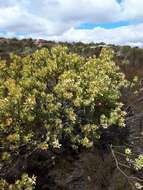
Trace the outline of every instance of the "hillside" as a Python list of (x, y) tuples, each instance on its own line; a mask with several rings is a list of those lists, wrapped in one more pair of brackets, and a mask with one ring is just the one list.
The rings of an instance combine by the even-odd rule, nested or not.
[[(35, 184), (37, 190), (129, 190), (135, 190), (137, 185), (141, 187), (143, 180), (142, 166), (136, 156), (142, 154), (143, 148), (142, 136), (143, 124), (143, 49), (137, 47), (108, 45), (103, 43), (97, 44), (92, 43), (86, 44), (79, 42), (80, 43), (55, 42), (43, 40), (25, 39), (21, 40), (13, 39), (0, 38), (0, 81), (0, 95), (1, 97), (0, 102), (1, 108), (0, 113), (2, 137), (0, 149), (0, 154), (2, 154), (2, 160), (0, 167), (0, 176), (7, 181), (0, 181), (0, 188), (4, 190), (16, 189), (25, 190), (32, 190)], [(134, 79), (138, 77), (137, 81)], [(122, 101), (124, 105), (122, 108)]]

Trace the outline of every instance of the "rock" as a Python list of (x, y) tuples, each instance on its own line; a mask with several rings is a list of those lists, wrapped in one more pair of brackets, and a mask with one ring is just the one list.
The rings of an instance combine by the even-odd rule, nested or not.
[[(38, 162), (33, 158), (35, 157), (31, 157), (33, 163), (29, 162), (29, 168), (33, 174), (33, 170), (37, 176), (37, 185), (36, 189), (39, 190), (117, 190), (122, 189), (131, 190), (131, 189), (125, 178), (117, 171), (112, 155), (108, 152), (104, 153), (94, 148), (94, 149), (86, 151), (81, 152), (78, 157), (74, 157), (74, 159), (72, 155), (67, 155), (63, 154), (59, 155), (55, 155), (55, 164), (49, 163), (49, 157), (47, 154), (47, 161), (45, 155), (40, 155), (40, 164), (33, 164)], [(31, 169), (30, 166), (32, 164)]]
[(134, 149), (138, 154), (143, 153), (143, 113), (138, 113), (140, 114), (137, 114), (133, 116), (126, 119), (126, 124), (129, 129), (129, 141), (133, 144), (134, 148)]

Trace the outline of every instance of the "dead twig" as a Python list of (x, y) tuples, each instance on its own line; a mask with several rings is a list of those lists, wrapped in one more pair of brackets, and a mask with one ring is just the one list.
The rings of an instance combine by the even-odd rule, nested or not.
[[(135, 182), (143, 182), (143, 179), (141, 179), (137, 177), (132, 176), (128, 176), (120, 167), (119, 165), (122, 165), (123, 167), (123, 164), (119, 163), (114, 151), (112, 147), (112, 145), (110, 145), (110, 147), (111, 153), (114, 159), (116, 166), (116, 167), (123, 176), (127, 179), (129, 183), (132, 187), (132, 188), (136, 188), (134, 186), (133, 180)], [(126, 166), (125, 164), (124, 166)]]

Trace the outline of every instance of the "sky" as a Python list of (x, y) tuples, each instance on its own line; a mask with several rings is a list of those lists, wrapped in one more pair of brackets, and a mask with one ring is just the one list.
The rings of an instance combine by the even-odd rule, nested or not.
[(87, 43), (93, 42), (97, 43), (104, 42), (109, 44), (124, 45), (138, 46), (143, 47), (143, 0), (0, 0), (0, 37), (6, 37), (10, 38), (15, 37), (20, 38), (31, 38), (38, 39), (40, 38), (49, 40), (60, 41), (77, 42), (81, 41)]

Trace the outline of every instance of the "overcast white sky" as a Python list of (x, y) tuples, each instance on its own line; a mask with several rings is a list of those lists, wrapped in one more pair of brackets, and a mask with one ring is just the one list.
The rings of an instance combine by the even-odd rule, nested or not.
[(0, 0), (0, 36), (8, 37), (29, 38), (27, 37), (38, 38), (42, 38), (50, 40), (65, 41), (72, 41), (95, 42), (103, 42), (117, 44), (127, 44), (135, 46), (143, 46), (143, 0)]

